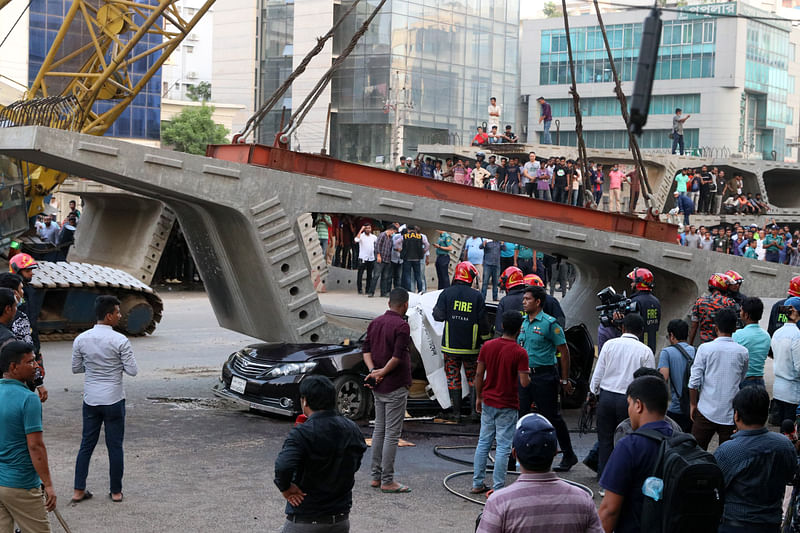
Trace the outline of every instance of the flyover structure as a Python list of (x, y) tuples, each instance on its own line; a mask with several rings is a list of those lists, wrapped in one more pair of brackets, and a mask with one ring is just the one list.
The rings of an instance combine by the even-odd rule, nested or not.
[[(676, 236), (675, 227), (642, 219), (577, 208), (345, 163), (324, 157), (259, 146), (239, 145), (217, 147), (216, 158), (190, 155), (121, 141), (40, 127), (0, 128), (0, 153), (39, 164), (163, 202), (177, 215), (221, 326), (269, 341), (304, 342), (337, 342), (361, 332), (346, 331), (327, 320), (314, 289), (313, 237), (307, 212), (350, 213), (516, 242), (547, 252), (563, 254), (577, 267), (577, 280), (563, 302), (570, 323), (582, 322), (596, 331), (595, 294), (606, 285), (626, 288), (625, 274), (636, 265), (652, 269), (656, 276), (655, 294), (661, 299), (665, 317), (683, 316), (695, 298), (704, 290), (710, 273), (733, 268), (745, 276), (744, 292), (765, 297), (782, 297), (796, 269), (700, 250), (688, 250), (670, 242)], [(137, 230), (117, 227), (112, 230), (118, 233)], [(83, 243), (91, 253), (92, 242)]]

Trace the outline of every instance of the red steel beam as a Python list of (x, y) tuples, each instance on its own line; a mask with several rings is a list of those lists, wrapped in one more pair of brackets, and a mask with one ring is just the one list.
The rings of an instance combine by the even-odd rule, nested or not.
[(206, 156), (238, 163), (245, 163), (295, 173), (305, 174), (319, 178), (355, 184), (382, 190), (392, 191), (486, 209), (628, 235), (670, 243), (676, 242), (676, 226), (656, 221), (651, 221), (628, 215), (613, 214), (602, 211), (567, 205), (431, 179), (337, 160), (327, 156), (294, 152), (289, 150), (255, 144), (231, 144), (227, 145), (208, 145)]

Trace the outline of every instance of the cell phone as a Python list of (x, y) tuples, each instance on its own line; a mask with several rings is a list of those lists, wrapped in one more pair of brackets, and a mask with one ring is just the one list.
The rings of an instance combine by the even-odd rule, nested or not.
[(377, 381), (374, 377), (368, 376), (365, 380), (365, 384), (369, 387), (374, 387), (378, 385)]

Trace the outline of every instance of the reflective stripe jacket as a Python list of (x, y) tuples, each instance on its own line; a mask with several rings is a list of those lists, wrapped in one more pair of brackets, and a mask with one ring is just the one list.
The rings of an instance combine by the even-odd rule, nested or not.
[(449, 355), (458, 356), (477, 356), (482, 342), (491, 338), (491, 332), (486, 313), (484, 299), (480, 293), (463, 282), (457, 281), (454, 285), (442, 291), (433, 310), (434, 319), (445, 323), (442, 338), (442, 352)]

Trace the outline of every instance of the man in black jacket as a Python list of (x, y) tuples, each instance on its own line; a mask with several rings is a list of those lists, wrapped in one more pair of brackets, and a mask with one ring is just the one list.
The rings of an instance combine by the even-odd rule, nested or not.
[(308, 419), (291, 430), (276, 460), (274, 482), (287, 501), (286, 510), (287, 520), (283, 528), (283, 533), (301, 533), (321, 530), (319, 525), (326, 525), (325, 531), (331, 533), (348, 533), (350, 529), (349, 514), (352, 504), (352, 488), (354, 484), (354, 476), (360, 467), (362, 457), (367, 447), (361, 432), (355, 423), (337, 414), (335, 410), (336, 395), (333, 383), (327, 377), (312, 375), (303, 379), (300, 385), (301, 406)]

